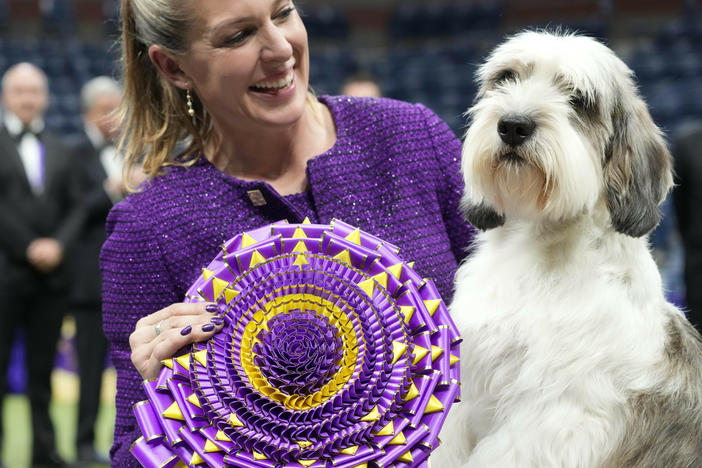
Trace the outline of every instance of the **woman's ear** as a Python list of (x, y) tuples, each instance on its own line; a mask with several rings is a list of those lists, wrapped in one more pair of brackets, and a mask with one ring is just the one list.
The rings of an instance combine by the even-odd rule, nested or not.
[(149, 57), (152, 62), (168, 82), (181, 89), (189, 89), (191, 81), (181, 67), (177, 59), (169, 52), (162, 47), (157, 45), (151, 45), (148, 50)]

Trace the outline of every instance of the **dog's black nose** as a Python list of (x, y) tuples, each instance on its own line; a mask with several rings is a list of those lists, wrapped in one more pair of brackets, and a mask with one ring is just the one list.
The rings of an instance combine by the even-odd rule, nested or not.
[(502, 141), (511, 146), (515, 147), (520, 145), (525, 141), (533, 134), (536, 127), (534, 120), (524, 115), (512, 114), (501, 117), (498, 123), (497, 130)]

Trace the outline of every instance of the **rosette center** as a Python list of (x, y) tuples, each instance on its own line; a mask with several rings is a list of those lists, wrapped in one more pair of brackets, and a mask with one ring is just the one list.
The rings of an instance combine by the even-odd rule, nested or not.
[(268, 322), (269, 330), (259, 333), (259, 342), (253, 348), (255, 354), (254, 361), (271, 385), (286, 394), (310, 395), (326, 384), (339, 369), (339, 362), (343, 355), (342, 342), (337, 329), (323, 316), (318, 315), (312, 310), (293, 310), (288, 314), (278, 315)]

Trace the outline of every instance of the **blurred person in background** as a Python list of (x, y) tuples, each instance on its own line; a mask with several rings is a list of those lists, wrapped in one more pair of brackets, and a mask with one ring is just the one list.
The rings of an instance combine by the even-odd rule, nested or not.
[(698, 330), (702, 331), (702, 120), (696, 124), (681, 131), (673, 143), (673, 152), (677, 187), (672, 192), (674, 206), (678, 224), (678, 228), (682, 241), (684, 253), (685, 308), (687, 317)]
[(371, 75), (367, 73), (358, 73), (347, 78), (341, 88), (340, 93), (342, 95), (361, 97), (381, 97), (382, 94), (380, 86), (375, 78)]
[(100, 403), (102, 379), (108, 348), (108, 343), (102, 329), (101, 298), (101, 277), (99, 267), (99, 251), (105, 239), (105, 220), (112, 206), (124, 197), (124, 184), (122, 178), (122, 159), (115, 146), (119, 130), (116, 111), (122, 96), (122, 89), (116, 81), (106, 76), (100, 76), (88, 81), (81, 90), (81, 102), (85, 132), (72, 149), (81, 186), (85, 219), (76, 249), (69, 254), (68, 262), (72, 271), (71, 298), (71, 311), (75, 317), (76, 329), (76, 346), (80, 384), (80, 395), (76, 436), (77, 464), (106, 463), (110, 460), (95, 449), (95, 425)]
[(51, 377), (62, 320), (66, 311), (68, 279), (64, 263), (66, 249), (76, 240), (82, 220), (74, 168), (67, 149), (57, 137), (44, 130), (43, 114), (48, 104), (47, 78), (41, 69), (27, 63), (20, 63), (9, 68), (2, 80), (2, 126), (0, 130), (0, 268), (2, 275), (0, 291), (0, 401), (7, 392), (7, 371), (11, 345), (17, 329), (24, 326), (26, 333), (27, 379), (33, 431), (32, 467), (48, 467), (65, 466), (56, 451), (54, 429), (49, 414), (51, 395)]
[[(125, 94), (122, 108), (126, 165), (140, 163), (150, 180), (114, 207), (107, 219), (107, 239), (101, 252), (104, 329), (111, 343), (111, 358), (117, 372), (116, 417), (111, 466), (122, 468), (138, 466), (129, 449), (140, 434), (132, 407), (146, 398), (141, 382), (158, 376), (163, 361), (191, 342), (205, 341), (224, 326), (214, 303), (182, 303), (186, 291), (226, 240), (239, 232), (283, 219), (327, 224), (337, 217), (398, 246), (422, 274), (432, 278), (446, 301), (452, 296), (452, 278), (472, 239), (472, 230), (458, 211), (464, 184), (459, 169), (461, 143), (446, 124), (427, 107), (386, 99), (314, 95), (308, 90), (309, 52), (306, 30), (294, 2), (287, 0), (122, 0), (122, 45)], [(185, 151), (174, 152), (180, 142), (186, 142)]]

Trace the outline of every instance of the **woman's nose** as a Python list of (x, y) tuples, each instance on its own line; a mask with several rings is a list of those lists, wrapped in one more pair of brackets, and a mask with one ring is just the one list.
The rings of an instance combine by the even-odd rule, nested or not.
[(292, 56), (292, 46), (288, 40), (283, 29), (273, 24), (268, 26), (265, 36), (265, 43), (261, 54), (261, 58), (266, 61), (286, 61)]

